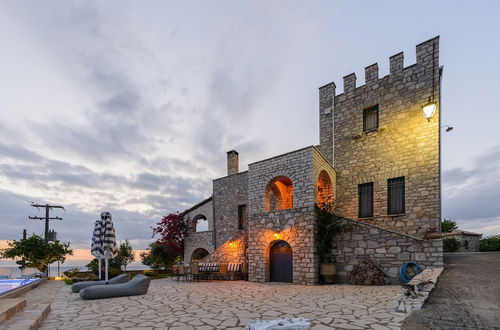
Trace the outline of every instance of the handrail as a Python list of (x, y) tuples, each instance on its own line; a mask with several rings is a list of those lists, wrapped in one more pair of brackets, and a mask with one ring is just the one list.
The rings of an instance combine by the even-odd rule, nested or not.
[(39, 272), (35, 272), (37, 273), (33, 273), (23, 280), (20, 285), (21, 286), (25, 285), (28, 281), (36, 277), (36, 276), (40, 276), (42, 278), (46, 277), (45, 273)]

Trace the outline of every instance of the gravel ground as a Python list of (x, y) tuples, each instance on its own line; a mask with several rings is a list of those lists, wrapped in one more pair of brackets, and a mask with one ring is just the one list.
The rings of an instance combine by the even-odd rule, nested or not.
[(493, 252), (481, 253), (464, 253), (444, 254), (445, 269), (438, 281), (436, 288), (422, 310), (415, 312), (404, 322), (402, 329), (411, 330), (440, 329), (500, 329), (500, 252)]

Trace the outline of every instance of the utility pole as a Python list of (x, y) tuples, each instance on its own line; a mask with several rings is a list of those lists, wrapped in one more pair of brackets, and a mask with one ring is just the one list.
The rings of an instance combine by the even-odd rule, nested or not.
[(45, 241), (49, 241), (49, 220), (62, 220), (62, 218), (58, 217), (51, 217), (49, 216), (49, 212), (55, 208), (59, 208), (65, 210), (63, 206), (55, 205), (50, 205), (48, 204), (44, 205), (36, 204), (32, 203), (31, 205), (32, 207), (36, 207), (37, 209), (41, 208), (45, 208), (45, 217), (39, 217), (35, 216), (33, 217), (29, 216), (29, 219), (41, 220), (45, 220), (45, 230), (44, 235)]

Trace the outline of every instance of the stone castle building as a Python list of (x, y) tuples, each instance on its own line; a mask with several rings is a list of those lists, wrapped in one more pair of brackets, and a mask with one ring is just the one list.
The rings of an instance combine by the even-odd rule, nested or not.
[[(307, 284), (317, 283), (319, 262), (315, 252), (315, 229), (314, 206), (317, 202), (333, 201), (336, 213), (351, 220), (354, 230), (338, 235), (334, 241), (334, 253), (340, 279), (345, 279), (358, 263), (367, 258), (374, 260), (389, 275), (395, 277), (404, 261), (415, 261), (424, 266), (442, 266), (442, 240), (426, 239), (426, 234), (440, 230), (440, 92), (442, 69), (439, 65), (439, 36), (416, 46), (416, 64), (404, 67), (403, 52), (390, 57), (390, 74), (379, 78), (378, 64), (373, 64), (365, 68), (365, 84), (358, 87), (356, 75), (352, 73), (344, 77), (344, 90), (339, 94), (333, 82), (319, 88), (319, 109), (320, 145), (303, 148), (249, 164), (248, 171), (239, 172), (238, 153), (234, 150), (227, 152), (227, 176), (213, 180), (213, 195), (182, 213), (190, 223), (189, 236), (185, 239), (185, 262), (195, 260), (245, 263), (249, 281), (279, 281)], [(423, 107), (427, 104), (436, 111), (427, 119), (423, 114)]]

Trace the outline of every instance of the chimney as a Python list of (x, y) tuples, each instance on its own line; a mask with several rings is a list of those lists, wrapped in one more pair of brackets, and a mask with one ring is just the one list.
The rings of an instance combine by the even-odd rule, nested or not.
[(239, 155), (237, 151), (233, 150), (227, 152), (227, 174), (230, 175), (237, 174), (239, 171)]

